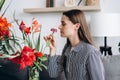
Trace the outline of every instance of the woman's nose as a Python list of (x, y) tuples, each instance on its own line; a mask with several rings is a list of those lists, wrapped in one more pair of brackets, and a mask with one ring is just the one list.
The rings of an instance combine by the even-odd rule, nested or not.
[(61, 25), (60, 26), (59, 24), (58, 29), (61, 29)]

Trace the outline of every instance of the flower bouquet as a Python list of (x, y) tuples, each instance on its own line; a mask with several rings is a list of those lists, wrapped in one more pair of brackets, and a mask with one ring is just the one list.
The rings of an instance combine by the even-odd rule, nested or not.
[[(0, 49), (1, 47), (0, 52), (0, 58), (6, 58), (14, 63), (16, 63), (20, 65), (20, 69), (22, 70), (26, 67), (30, 68), (29, 69), (29, 77), (30, 75), (29, 79), (32, 80), (39, 80), (39, 71), (42, 71), (43, 68), (47, 69), (47, 67), (42, 63), (47, 60), (47, 57), (44, 52), (47, 47), (49, 46), (50, 42), (51, 41), (47, 41), (45, 46), (41, 46), (40, 40), (41, 36), (41, 30), (42, 26), (39, 24), (37, 20), (33, 19), (32, 24), (30, 27), (27, 27), (24, 22), (25, 21), (21, 21), (19, 25), (19, 23), (17, 19), (15, 19), (16, 22), (19, 27), (20, 32), (22, 33), (22, 37), (15, 35), (14, 31), (11, 29), (11, 24), (9, 23), (8, 22), (6, 18), (5, 19), (5, 20), (1, 18), (0, 20), (4, 23), (4, 26), (2, 27), (0, 27), (0, 43), (1, 41)], [(52, 35), (55, 34), (53, 33), (58, 31), (55, 28), (52, 28), (51, 31), (52, 31)], [(4, 29), (1, 28), (5, 27), (4, 28)]]
[[(21, 21), (19, 21), (19, 20), (15, 18), (15, 13), (13, 17), (13, 18), (19, 29), (19, 32), (17, 32), (18, 34), (16, 34), (12, 25), (12, 23), (8, 22), (6, 17), (3, 17), (3, 14), (0, 18), (0, 58), (4, 58), (7, 59), (7, 60), (17, 64), (20, 66), (20, 70), (22, 70), (27, 67), (29, 68), (29, 80), (39, 80), (39, 71), (42, 71), (43, 68), (47, 69), (47, 67), (42, 63), (45, 62), (47, 59), (47, 57), (44, 52), (47, 47), (48, 47), (50, 43), (48, 40), (45, 45), (41, 45), (41, 30), (42, 26), (37, 20), (33, 19), (32, 21), (32, 25), (30, 27), (26, 26), (26, 25), (23, 20)], [(51, 30), (53, 33), (57, 31), (56, 29), (52, 28)], [(0, 0), (3, 1), (3, 5), (5, 0)], [(22, 36), (18, 36), (19, 33)], [(1, 10), (1, 5), (0, 8)]]
[[(0, 58), (6, 58), (11, 61), (20, 65), (20, 69), (22, 70), (26, 67), (29, 67), (29, 70), (30, 80), (35, 80), (39, 79), (39, 71), (42, 71), (42, 67), (43, 68), (47, 69), (47, 67), (42, 63), (47, 60), (47, 56), (44, 53), (45, 47), (46, 49), (49, 45), (49, 43), (45, 43), (47, 44), (45, 46), (41, 46), (40, 41), (41, 30), (42, 26), (39, 24), (37, 20), (33, 20), (32, 22), (32, 26), (28, 27), (25, 25), (24, 21), (21, 21), (19, 25), (19, 23), (18, 20), (15, 19), (16, 22), (19, 27), (21, 34), (22, 32), (22, 37), (19, 37), (12, 32), (15, 32), (11, 29), (9, 28), (12, 28), (7, 26), (12, 26), (6, 21), (5, 20), (6, 24), (3, 26), (5, 26), (8, 28), (4, 28), (8, 30), (0, 31), (0, 35), (1, 47), (0, 53), (1, 51)], [(2, 30), (2, 26), (0, 29), (1, 30)], [(2, 18), (1, 21), (3, 20)]]
[[(5, 14), (9, 7), (12, 1), (12, 0), (9, 1), (11, 2), (7, 5), (5, 5), (5, 2), (8, 0), (0, 0), (0, 80), (9, 80), (7, 79), (16, 80), (28, 80), (28, 74), (27, 76), (28, 70), (28, 68), (23, 69), (25, 70), (21, 70), (20, 71), (19, 66), (20, 65), (13, 63), (7, 59), (9, 57), (14, 58), (15, 56), (11, 54), (14, 54), (15, 53), (15, 49), (14, 44), (17, 44), (17, 40), (18, 41), (14, 36), (12, 31), (10, 30), (13, 28), (11, 22), (10, 23), (7, 19), (7, 17), (5, 17)], [(3, 8), (4, 5), (4, 10)], [(12, 47), (11, 45), (12, 43)]]

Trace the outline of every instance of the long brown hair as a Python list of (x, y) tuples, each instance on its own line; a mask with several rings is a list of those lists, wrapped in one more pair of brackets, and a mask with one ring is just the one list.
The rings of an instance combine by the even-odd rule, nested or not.
[[(93, 45), (93, 41), (88, 28), (85, 16), (83, 12), (83, 11), (76, 9), (72, 10), (71, 10), (63, 12), (63, 15), (67, 16), (69, 19), (73, 24), (80, 23), (80, 28), (78, 29), (78, 33), (79, 39), (85, 42)], [(71, 44), (70, 43), (70, 42), (67, 38), (67, 45)]]

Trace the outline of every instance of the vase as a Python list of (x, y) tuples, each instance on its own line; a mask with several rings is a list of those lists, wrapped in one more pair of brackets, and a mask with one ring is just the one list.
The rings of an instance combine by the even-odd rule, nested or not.
[(29, 71), (29, 80), (39, 80), (40, 78), (39, 74), (39, 70), (30, 68)]

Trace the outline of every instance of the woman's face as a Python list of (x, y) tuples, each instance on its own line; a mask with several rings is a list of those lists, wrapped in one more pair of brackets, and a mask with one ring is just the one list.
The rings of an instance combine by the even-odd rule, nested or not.
[(59, 27), (61, 35), (61, 37), (65, 37), (70, 38), (68, 37), (74, 36), (75, 32), (75, 24), (72, 23), (67, 16), (63, 15), (61, 19), (61, 25)]

